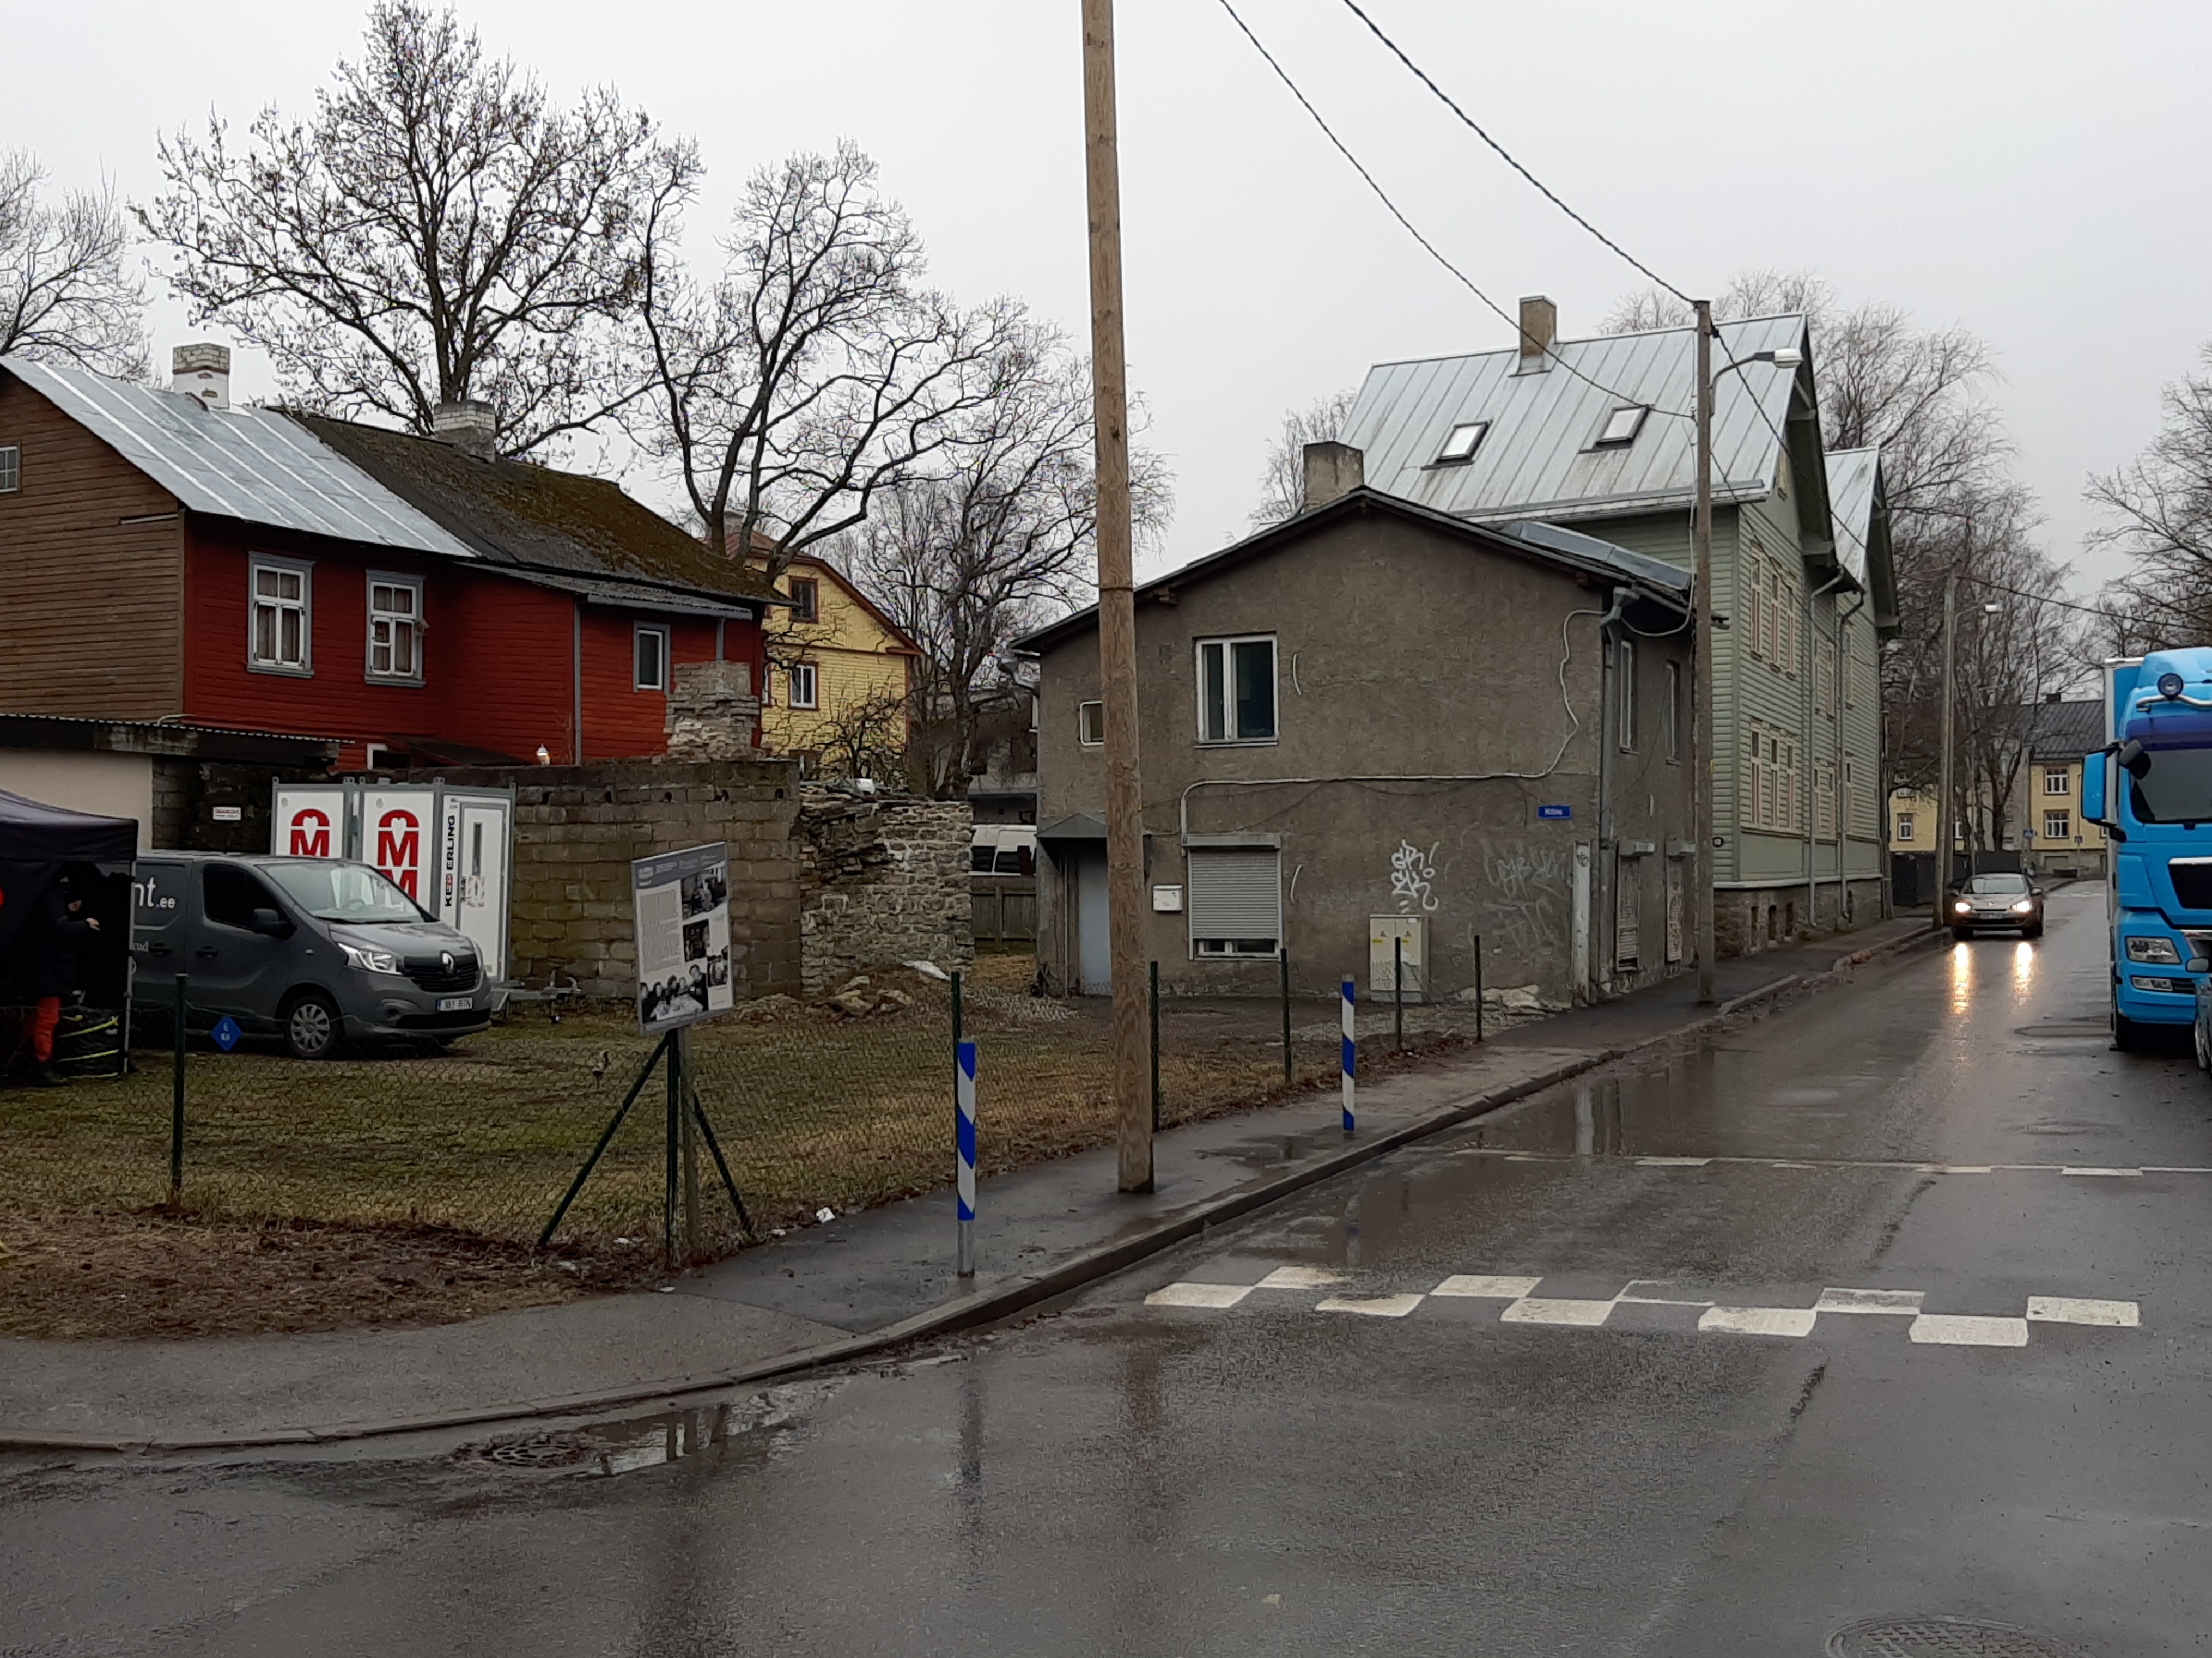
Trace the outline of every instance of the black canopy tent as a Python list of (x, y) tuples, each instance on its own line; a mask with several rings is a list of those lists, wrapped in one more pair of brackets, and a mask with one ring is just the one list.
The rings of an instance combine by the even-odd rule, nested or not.
[(0, 982), (9, 979), (18, 935), (47, 890), (68, 865), (92, 865), (107, 877), (86, 905), (103, 926), (99, 959), (83, 962), (86, 997), (96, 1005), (120, 1008), (127, 999), (127, 965), (131, 920), (129, 872), (136, 859), (139, 829), (136, 820), (77, 812), (0, 790)]

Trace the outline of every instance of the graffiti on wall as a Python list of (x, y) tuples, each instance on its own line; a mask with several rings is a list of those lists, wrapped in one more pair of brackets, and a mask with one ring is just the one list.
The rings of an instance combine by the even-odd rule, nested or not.
[(1523, 846), (1501, 851), (1484, 850), (1482, 859), (1492, 942), (1507, 950), (1534, 957), (1563, 952), (1567, 911), (1570, 902), (1570, 881), (1565, 849), (1554, 846)]
[(1391, 858), (1391, 892), (1401, 913), (1410, 913), (1417, 905), (1422, 911), (1433, 912), (1439, 907), (1431, 888), (1437, 874), (1434, 860), (1437, 847), (1434, 845), (1425, 855), (1411, 841), (1403, 841)]

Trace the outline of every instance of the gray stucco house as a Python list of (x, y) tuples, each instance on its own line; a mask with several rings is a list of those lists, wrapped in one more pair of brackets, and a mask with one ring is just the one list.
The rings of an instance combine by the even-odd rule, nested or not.
[[(1885, 903), (1877, 651), (1898, 624), (1880, 458), (1872, 451), (1825, 453), (1817, 415), (1814, 348), (1804, 317), (1790, 315), (1721, 324), (1716, 343), (1714, 573), (1716, 773), (1716, 930), (1722, 955), (1745, 953), (1800, 933), (1877, 919)], [(1694, 334), (1686, 327), (1573, 341), (1557, 340), (1555, 307), (1540, 297), (1522, 301), (1520, 343), (1503, 350), (1376, 366), (1364, 381), (1342, 438), (1364, 453), (1367, 484), (1385, 494), (1467, 523), (1500, 525), (1530, 519), (1572, 527), (1686, 569), (1692, 564)]]
[[(1585, 999), (1660, 978), (1686, 963), (1690, 914), (1688, 578), (1677, 566), (1546, 524), (1485, 525), (1358, 483), (1358, 454), (1334, 443), (1308, 451), (1307, 511), (1136, 592), (1150, 952), (1170, 992), (1230, 994), (1272, 993), (1286, 950), (1298, 990), (1319, 993), (1348, 975), (1387, 994), (1395, 938), (1403, 941), (1408, 990), (1437, 1000), (1471, 990), (1479, 937), (1488, 987), (1534, 985), (1549, 999)], [(1048, 987), (1093, 993), (1108, 988), (1102, 714), (1096, 610), (1084, 610), (1023, 641), (1040, 659), (1038, 956)]]

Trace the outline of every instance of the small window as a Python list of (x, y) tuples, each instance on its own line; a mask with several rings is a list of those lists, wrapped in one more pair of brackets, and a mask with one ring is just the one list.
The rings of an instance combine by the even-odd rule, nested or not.
[(1627, 405), (1615, 408), (1611, 411), (1593, 447), (1617, 447), (1628, 446), (1635, 440), (1649, 412), (1649, 407), (1643, 405)]
[(1273, 635), (1200, 641), (1198, 646), (1199, 740), (1204, 743), (1271, 742), (1277, 738), (1276, 696), (1276, 645)]
[(1192, 848), (1188, 854), (1188, 909), (1193, 955), (1199, 957), (1274, 957), (1281, 946), (1281, 853), (1274, 847)]
[(665, 691), (668, 689), (669, 630), (663, 625), (638, 624), (634, 634), (634, 688), (639, 690)]
[(1915, 814), (1909, 812), (1902, 812), (1896, 815), (1894, 840), (1899, 843), (1909, 843), (1914, 841), (1917, 836), (1917, 821)]
[(1679, 662), (1668, 662), (1666, 671), (1666, 759), (1671, 762), (1679, 762), (1681, 754), (1681, 739), (1684, 723), (1682, 668)]
[(790, 705), (793, 708), (811, 710), (818, 708), (818, 674), (817, 665), (801, 663), (791, 665), (787, 671)]
[(311, 566), (256, 556), (250, 562), (249, 665), (263, 671), (302, 674), (311, 671)]
[(371, 574), (368, 578), (368, 627), (367, 676), (372, 679), (420, 683), (422, 679), (422, 583), (419, 578)]
[(1079, 744), (1087, 746), (1103, 745), (1104, 732), (1103, 706), (1102, 701), (1085, 701), (1079, 704), (1078, 737)]
[(1464, 465), (1470, 461), (1486, 434), (1490, 422), (1486, 421), (1457, 424), (1453, 427), (1433, 463), (1437, 465)]
[(2043, 793), (2047, 796), (2071, 796), (2070, 773), (2065, 768), (2045, 768), (2043, 776)]
[(1638, 746), (1635, 648), (1632, 641), (1623, 641), (1616, 642), (1616, 719), (1619, 749), (1624, 752), (1633, 752)]
[(0, 446), (0, 493), (16, 493), (20, 488), (20, 447), (15, 446)]
[(817, 579), (793, 577), (789, 581), (792, 620), (798, 623), (812, 623), (819, 620), (819, 584)]
[(2068, 812), (2046, 811), (2043, 817), (2043, 836), (2047, 841), (2062, 841), (2069, 839), (2072, 834), (2071, 815)]

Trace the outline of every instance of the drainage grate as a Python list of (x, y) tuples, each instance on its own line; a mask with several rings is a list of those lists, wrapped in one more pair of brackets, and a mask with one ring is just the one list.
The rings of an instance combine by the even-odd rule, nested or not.
[(1830, 1658), (2086, 1658), (2081, 1649), (2055, 1638), (2012, 1626), (1979, 1620), (1939, 1616), (1863, 1620), (1842, 1628), (1831, 1636), (1826, 1647)]
[(596, 1441), (578, 1434), (547, 1432), (465, 1447), (455, 1454), (457, 1459), (520, 1468), (556, 1468), (574, 1467), (594, 1459), (603, 1448)]

